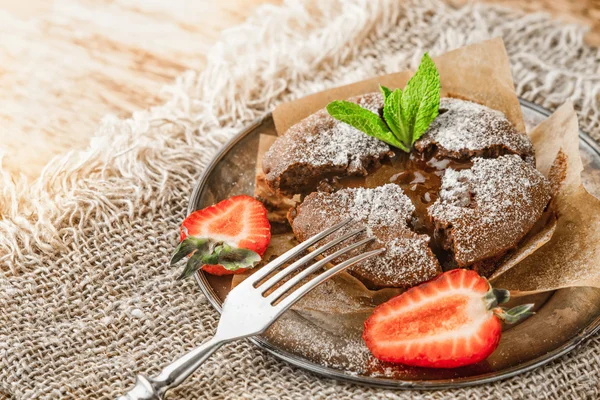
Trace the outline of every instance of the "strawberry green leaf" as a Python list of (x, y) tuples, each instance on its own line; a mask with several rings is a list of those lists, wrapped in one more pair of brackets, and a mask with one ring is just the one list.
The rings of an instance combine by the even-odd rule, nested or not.
[(181, 275), (176, 280), (181, 280), (190, 276), (194, 274), (204, 264), (203, 260), (204, 254), (197, 252), (189, 258), (185, 268)]
[(327, 109), (328, 113), (334, 118), (340, 121), (348, 124), (370, 136), (374, 137), (396, 147), (403, 146), (395, 137), (386, 124), (378, 115), (354, 103), (346, 101), (335, 101), (328, 104)]
[(486, 308), (489, 310), (493, 310), (500, 304), (504, 304), (510, 300), (510, 291), (504, 289), (490, 288), (490, 290), (485, 294), (483, 299), (486, 304)]
[(535, 304), (525, 304), (514, 307), (508, 310), (502, 309), (495, 309), (495, 315), (506, 323), (511, 324), (515, 323), (535, 313), (531, 311)]
[(510, 292), (509, 290), (493, 288), (492, 291), (496, 299), (498, 304), (503, 304), (509, 301), (510, 299)]
[(256, 252), (246, 249), (238, 248), (207, 238), (202, 238), (188, 237), (181, 242), (177, 247), (171, 261), (171, 266), (187, 256), (191, 255), (182, 273), (177, 279), (183, 279), (192, 275), (204, 265), (220, 265), (229, 270), (234, 271), (243, 268), (252, 268), (262, 259)]
[(231, 247), (224, 244), (222, 248), (219, 252), (218, 259), (218, 263), (228, 270), (235, 271), (241, 268), (252, 268), (262, 259), (256, 252), (246, 249)]
[(214, 265), (219, 264), (219, 251), (220, 247), (216, 247), (214, 251), (210, 252), (207, 252), (203, 253), (202, 262), (202, 264)]
[(197, 238), (193, 237), (188, 237), (181, 242), (176, 248), (172, 257), (170, 261), (170, 265), (172, 266), (184, 258), (192, 253), (197, 250), (206, 251), (210, 247), (211, 243), (210, 239)]
[(427, 53), (425, 53), (415, 74), (409, 81), (403, 91), (401, 101), (401, 112), (400, 116), (404, 125), (411, 133), (411, 145), (424, 134), (430, 123), (435, 119), (438, 114), (440, 99), (440, 92), (441, 88), (439, 74), (433, 61)]

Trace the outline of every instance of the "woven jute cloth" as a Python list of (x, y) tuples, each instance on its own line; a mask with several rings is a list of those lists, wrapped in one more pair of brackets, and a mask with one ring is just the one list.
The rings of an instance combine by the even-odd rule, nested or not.
[[(2, 173), (0, 197), (0, 397), (23, 399), (71, 399), (114, 398), (133, 383), (134, 371), (155, 375), (164, 364), (196, 346), (213, 333), (219, 318), (193, 281), (176, 282), (176, 271), (168, 267), (168, 260), (177, 240), (177, 226), (184, 216), (193, 185), (215, 152), (242, 127), (283, 101), (345, 83), (417, 66), (425, 50), (434, 55), (483, 39), (503, 36), (509, 53), (518, 95), (552, 110), (569, 98), (574, 100), (583, 130), (600, 139), (600, 51), (584, 46), (582, 27), (561, 24), (543, 15), (529, 15), (485, 5), (454, 9), (434, 0), (410, 1), (342, 0), (265, 6), (244, 25), (226, 32), (210, 54), (207, 68), (202, 73), (188, 72), (166, 89), (172, 98), (164, 106), (141, 112), (126, 121), (108, 117), (102, 121), (88, 151), (71, 153), (50, 163), (33, 186)], [(323, 379), (278, 360), (244, 340), (224, 346), (180, 388), (171, 393), (174, 399), (301, 399), (312, 398), (443, 399), (600, 398), (600, 336), (596, 335), (567, 355), (543, 367), (507, 380), (470, 388), (430, 392), (381, 390)]]

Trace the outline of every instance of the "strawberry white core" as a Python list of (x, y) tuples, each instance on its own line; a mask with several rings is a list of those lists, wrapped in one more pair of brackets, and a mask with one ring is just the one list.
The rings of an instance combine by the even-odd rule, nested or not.
[[(389, 342), (435, 341), (471, 335), (494, 314), (487, 310), (480, 294), (467, 289), (460, 289), (420, 299), (416, 302), (412, 302), (382, 317), (380, 327), (385, 330), (383, 337), (387, 337)], [(428, 333), (424, 338), (424, 332)]]

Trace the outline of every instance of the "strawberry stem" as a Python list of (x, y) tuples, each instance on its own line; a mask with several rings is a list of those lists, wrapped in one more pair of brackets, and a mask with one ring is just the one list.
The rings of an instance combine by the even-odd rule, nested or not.
[(534, 306), (534, 304), (523, 304), (525, 305), (520, 305), (507, 310), (497, 307), (494, 311), (495, 315), (506, 323), (511, 324), (515, 323), (521, 320), (534, 314), (531, 310)]
[(490, 286), (490, 290), (484, 295), (483, 299), (485, 303), (488, 310), (492, 310), (498, 307), (499, 304), (504, 304), (510, 300), (510, 291), (503, 289), (497, 289)]

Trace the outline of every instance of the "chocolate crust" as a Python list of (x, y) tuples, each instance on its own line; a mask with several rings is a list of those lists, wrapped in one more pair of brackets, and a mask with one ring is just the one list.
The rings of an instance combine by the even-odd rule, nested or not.
[[(387, 144), (367, 135), (347, 124), (336, 120), (329, 115), (326, 110), (322, 109), (289, 128), (283, 136), (279, 137), (265, 154), (263, 164), (267, 184), (274, 190), (288, 197), (298, 194), (306, 194), (314, 191), (321, 180), (338, 176), (363, 176), (380, 166), (381, 161), (392, 156), (393, 152)], [(383, 106), (383, 99), (380, 93), (371, 93), (349, 99), (349, 100), (377, 114)]]
[(440, 157), (448, 157), (463, 160), (475, 157), (494, 158), (508, 154), (515, 154), (527, 161), (533, 163), (534, 159), (534, 148), (527, 135), (518, 131), (502, 113), (479, 104), (464, 100), (449, 98), (442, 98), (440, 102), (439, 115), (431, 124), (423, 136), (416, 142), (414, 147), (417, 152), (426, 155), (436, 153)]
[(496, 258), (517, 246), (518, 242), (529, 232), (541, 216), (551, 198), (551, 187), (546, 178), (530, 164), (516, 155), (508, 155), (493, 159), (474, 158), (473, 167), (461, 171), (447, 170), (442, 178), (442, 184), (438, 199), (427, 211), (435, 227), (435, 234), (444, 248), (452, 253), (458, 266), (465, 267), (477, 264), (479, 269), (489, 272), (492, 268), (488, 265)]
[[(350, 216), (355, 221), (323, 241), (330, 241), (360, 227), (367, 226), (367, 232), (362, 236), (371, 235), (377, 239), (371, 243), (344, 255), (334, 261), (338, 263), (366, 251), (386, 247), (385, 253), (367, 260), (351, 268), (350, 272), (371, 287), (396, 287), (407, 288), (437, 276), (442, 271), (437, 259), (429, 247), (429, 236), (415, 233), (409, 225), (415, 209), (410, 200), (398, 185), (388, 184), (372, 189), (356, 188), (340, 190), (334, 193), (313, 193), (307, 196), (302, 204), (296, 207), (289, 215), (291, 225), (296, 238), (301, 242), (325, 229), (338, 223)], [(348, 245), (344, 243), (329, 250), (326, 254), (330, 254)]]

